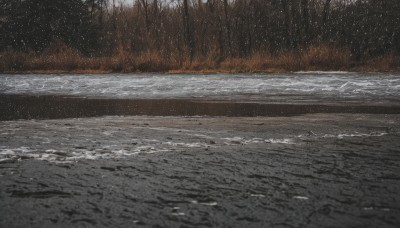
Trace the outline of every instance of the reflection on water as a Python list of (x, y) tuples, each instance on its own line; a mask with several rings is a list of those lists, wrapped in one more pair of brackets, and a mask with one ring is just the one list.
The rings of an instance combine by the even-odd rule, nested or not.
[(338, 104), (334, 105), (306, 104), (288, 104), (240, 102), (216, 101), (177, 99), (99, 99), (75, 97), (53, 96), (31, 96), (9, 95), (0, 95), (0, 120), (29, 119), (65, 118), (88, 117), (111, 115), (138, 115), (161, 116), (249, 116), (287, 116), (300, 115), (310, 113), (359, 113), (382, 114), (400, 114), (400, 106), (386, 105), (362, 105)]

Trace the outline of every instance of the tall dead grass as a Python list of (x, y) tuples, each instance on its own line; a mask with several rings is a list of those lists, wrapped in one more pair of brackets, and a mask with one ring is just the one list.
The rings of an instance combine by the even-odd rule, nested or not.
[(354, 62), (352, 59), (351, 54), (348, 50), (327, 45), (320, 45), (316, 46), (312, 46), (302, 51), (284, 51), (274, 54), (257, 52), (247, 57), (242, 58), (236, 57), (229, 57), (219, 62), (214, 56), (207, 58), (197, 58), (191, 63), (187, 63), (179, 70), (184, 71), (211, 71), (234, 72), (281, 72), (307, 70), (350, 70), (354, 68)]
[(337, 70), (360, 71), (400, 71), (400, 56), (392, 54), (373, 58), (365, 59), (361, 62), (355, 62), (352, 58), (351, 54), (347, 49), (325, 45), (311, 46), (300, 52), (289, 51), (281, 52), (276, 54), (264, 53), (255, 53), (245, 58), (231, 57), (222, 59), (215, 53), (208, 56), (200, 57), (196, 57), (190, 62), (185, 56), (162, 54), (159, 52), (143, 52), (138, 54), (125, 51), (122, 49), (117, 50), (112, 56), (104, 57), (90, 57), (84, 56), (75, 49), (71, 48), (60, 42), (56, 42), (43, 52), (41, 54), (23, 53), (13, 51), (0, 53), (0, 72), (7, 73), (21, 72), (46, 73), (72, 72), (93, 73), (128, 72), (241, 72), (281, 72), (307, 70)]

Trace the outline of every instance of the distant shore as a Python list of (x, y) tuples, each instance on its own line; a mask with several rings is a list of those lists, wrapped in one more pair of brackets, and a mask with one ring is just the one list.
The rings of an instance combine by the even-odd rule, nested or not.
[(47, 69), (39, 70), (41, 69), (29, 70), (5, 71), (0, 72), (0, 74), (101, 74), (124, 73), (152, 73), (175, 74), (206, 74), (229, 73), (286, 73), (302, 71), (309, 72), (341, 72), (339, 71), (348, 72), (360, 72), (364, 73), (381, 72), (387, 73), (388, 72), (396, 73), (400, 73), (400, 68), (387, 69), (385, 68), (376, 68), (372, 69), (367, 66), (361, 66), (347, 69), (334, 69), (330, 70), (314, 68), (310, 69), (304, 69), (296, 71), (280, 68), (270, 68), (254, 70), (242, 69), (210, 69), (206, 68), (202, 69), (173, 69), (160, 71), (152, 70), (145, 71), (137, 70), (128, 71), (120, 70), (114, 70), (92, 69), (76, 69), (72, 70), (56, 69), (49, 70)]
[(40, 54), (33, 54), (18, 52), (10, 52), (0, 53), (0, 73), (47, 74), (75, 73), (80, 74), (135, 73), (148, 73), (152, 72), (163, 73), (279, 73), (302, 71), (340, 71), (363, 72), (400, 72), (400, 55), (388, 54), (383, 56), (371, 57), (358, 60), (353, 59), (350, 53), (343, 50), (326, 46), (319, 46), (307, 49), (303, 52), (284, 52), (276, 54), (260, 53), (255, 53), (246, 57), (226, 57), (222, 59), (211, 56), (205, 57), (196, 57), (191, 60), (186, 56), (174, 57), (164, 56), (158, 53), (146, 53), (136, 54), (123, 52), (109, 56), (95, 57), (90, 57), (82, 55), (78, 52), (66, 47)]
[(290, 67), (284, 68), (277, 68), (273, 67), (269, 68), (254, 69), (250, 69), (246, 67), (238, 68), (230, 68), (219, 67), (205, 68), (189, 67), (165, 69), (133, 69), (129, 70), (115, 69), (100, 69), (96, 68), (80, 69), (63, 69), (62, 67), (58, 69), (34, 69), (12, 70), (8, 70), (0, 71), (0, 74), (101, 74), (124, 73), (153, 73), (176, 74), (202, 74), (225, 73), (286, 73), (303, 71), (306, 72), (341, 72), (339, 71), (348, 72), (363, 72), (367, 73), (372, 72), (387, 72), (400, 73), (400, 67), (389, 68), (385, 66), (379, 67), (372, 67), (366, 64), (359, 64), (361, 65), (347, 68), (324, 68), (312, 67), (300, 68), (295, 70)]

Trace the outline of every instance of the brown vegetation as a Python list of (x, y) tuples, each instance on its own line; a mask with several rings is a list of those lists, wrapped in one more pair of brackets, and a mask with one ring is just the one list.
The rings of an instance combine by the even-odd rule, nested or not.
[(123, 51), (118, 52), (109, 57), (88, 57), (81, 54), (75, 49), (70, 48), (62, 43), (58, 43), (52, 45), (41, 54), (27, 53), (11, 51), (0, 54), (0, 72), (7, 73), (104, 73), (119, 72), (123, 73), (134, 72), (158, 72), (171, 73), (202, 72), (206, 73), (217, 72), (274, 72), (307, 71), (321, 70), (330, 71), (346, 70), (347, 71), (373, 71), (377, 72), (400, 71), (400, 57), (392, 54), (385, 55), (356, 62), (351, 58), (351, 54), (348, 50), (327, 45), (311, 46), (302, 52), (287, 51), (274, 54), (256, 53), (244, 58), (235, 57), (231, 57), (220, 60), (214, 56), (204, 57), (196, 57), (191, 61), (185, 58), (179, 59), (170, 58), (155, 52), (145, 52), (137, 55)]
[(400, 71), (400, 1), (396, 0), (335, 1), (327, 0), (234, 0), (186, 0), (180, 1), (152, 0), (136, 0), (132, 5), (114, 4), (119, 1), (99, 0), (24, 0), (7, 0), (0, 8), (0, 72), (190, 72), (273, 72), (311, 70), (391, 71)]

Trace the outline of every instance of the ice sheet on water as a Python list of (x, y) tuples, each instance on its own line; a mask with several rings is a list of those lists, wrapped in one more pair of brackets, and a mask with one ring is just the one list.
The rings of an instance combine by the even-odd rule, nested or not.
[(133, 74), (123, 75), (114, 74), (110, 75), (0, 75), (0, 94), (39, 94), (62, 95), (73, 95), (95, 97), (128, 98), (180, 98), (203, 97), (226, 97), (230, 98), (237, 97), (241, 98), (252, 97), (260, 98), (273, 95), (296, 95), (341, 97), (345, 98), (384, 97), (398, 98), (400, 94), (400, 75), (392, 74), (367, 74), (340, 72), (303, 72), (290, 74), (224, 74), (202, 75), (165, 75), (159, 74), (137, 75)]

